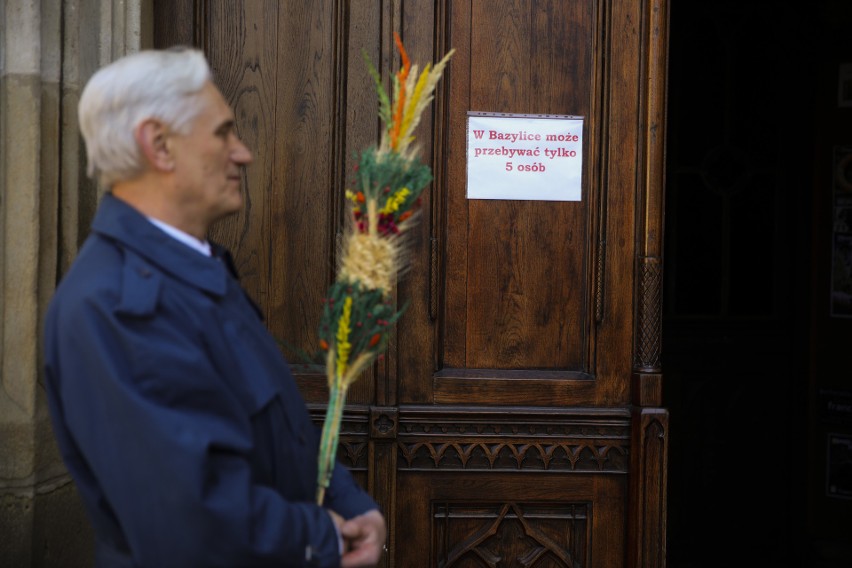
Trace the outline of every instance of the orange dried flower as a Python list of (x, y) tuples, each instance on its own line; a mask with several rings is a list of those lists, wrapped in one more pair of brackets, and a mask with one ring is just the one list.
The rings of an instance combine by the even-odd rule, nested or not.
[(397, 106), (393, 118), (393, 125), (391, 131), (391, 148), (395, 150), (397, 149), (400, 130), (401, 130), (403, 114), (406, 98), (405, 85), (411, 67), (411, 63), (409, 57), (397, 32), (394, 32), (394, 40), (400, 52), (402, 60), (402, 66), (397, 75), (399, 87)]

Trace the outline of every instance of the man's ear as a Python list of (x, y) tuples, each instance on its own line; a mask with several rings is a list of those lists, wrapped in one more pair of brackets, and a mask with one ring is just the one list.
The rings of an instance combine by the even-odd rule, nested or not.
[(151, 168), (155, 170), (170, 172), (174, 170), (174, 156), (169, 143), (169, 130), (159, 121), (155, 119), (146, 119), (136, 128), (134, 135), (145, 159)]

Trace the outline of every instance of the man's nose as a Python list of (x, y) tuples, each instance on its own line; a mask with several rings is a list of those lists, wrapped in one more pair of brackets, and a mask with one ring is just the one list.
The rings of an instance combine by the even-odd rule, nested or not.
[(231, 153), (231, 159), (235, 162), (241, 164), (249, 164), (254, 160), (251, 152), (245, 144), (240, 139), (235, 137), (235, 141)]

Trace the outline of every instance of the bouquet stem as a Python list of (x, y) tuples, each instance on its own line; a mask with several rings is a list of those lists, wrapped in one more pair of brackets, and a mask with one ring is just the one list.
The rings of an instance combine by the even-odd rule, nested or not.
[(342, 414), (348, 389), (344, 387), (335, 386), (330, 387), (330, 395), (320, 441), (319, 463), (316, 498), (319, 505), (323, 504), (325, 493), (330, 483), (335, 463)]

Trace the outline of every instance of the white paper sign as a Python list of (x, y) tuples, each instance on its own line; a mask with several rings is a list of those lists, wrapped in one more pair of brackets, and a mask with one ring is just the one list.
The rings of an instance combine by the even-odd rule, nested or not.
[(531, 115), (501, 115), (493, 113), (469, 112), (467, 136), (467, 198), (473, 199), (576, 201), (581, 200), (583, 118), (575, 116)]

